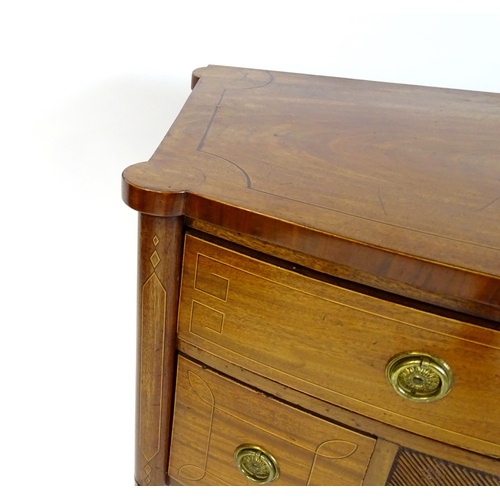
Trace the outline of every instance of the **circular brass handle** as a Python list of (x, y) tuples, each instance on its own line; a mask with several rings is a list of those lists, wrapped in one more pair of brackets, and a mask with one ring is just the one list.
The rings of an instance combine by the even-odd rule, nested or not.
[(256, 483), (263, 484), (269, 483), (275, 481), (279, 476), (279, 468), (276, 460), (271, 454), (260, 447), (255, 445), (243, 444), (236, 449), (234, 453), (234, 457), (237, 467), (244, 477)]
[(450, 367), (447, 363), (440, 359), (425, 353), (419, 352), (406, 352), (398, 355), (391, 359), (386, 368), (386, 375), (387, 379), (397, 393), (409, 400), (417, 402), (428, 402), (437, 400), (443, 398), (451, 389), (453, 381), (453, 375)]

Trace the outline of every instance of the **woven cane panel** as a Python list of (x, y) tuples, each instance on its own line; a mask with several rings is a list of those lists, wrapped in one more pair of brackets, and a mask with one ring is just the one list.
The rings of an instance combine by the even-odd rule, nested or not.
[(500, 486), (500, 477), (496, 476), (417, 452), (405, 448), (401, 448), (397, 455), (392, 469), (386, 484), (390, 486)]

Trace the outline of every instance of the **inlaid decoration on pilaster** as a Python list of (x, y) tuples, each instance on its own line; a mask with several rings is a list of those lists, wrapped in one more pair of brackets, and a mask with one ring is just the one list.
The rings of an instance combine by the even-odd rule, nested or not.
[(148, 463), (143, 469), (146, 475), (144, 479), (144, 483), (147, 485), (149, 485), (151, 481), (150, 475), (152, 471), (152, 469)]
[(179, 217), (155, 217), (140, 212), (138, 230), (139, 240), (137, 311), (137, 374), (136, 393), (135, 478), (139, 485), (162, 486), (169, 483), (165, 474), (169, 458), (175, 368), (178, 298), (182, 256), (183, 230), (183, 220)]
[(158, 254), (155, 249), (152, 255), (151, 254), (150, 260), (154, 268), (156, 268), (160, 261), (161, 260)]
[[(160, 261), (161, 260), (157, 251), (155, 249), (154, 251), (150, 257), (150, 261), (153, 266), (153, 268), (156, 268)], [(155, 235), (152, 241), (155, 247), (159, 244), (160, 241), (158, 237)]]
[[(143, 469), (146, 474), (145, 482), (147, 483), (151, 472), (150, 462), (160, 450), (161, 436), (163, 393), (163, 379), (162, 375), (164, 360), (167, 293), (155, 271), (160, 261), (158, 253), (155, 249), (150, 256), (150, 261), (153, 268), (150, 276), (142, 286), (141, 295), (142, 306), (141, 311), (141, 328), (139, 413), (139, 447), (145, 459), (148, 463)], [(159, 243), (159, 238), (155, 235), (152, 242), (156, 247)]]

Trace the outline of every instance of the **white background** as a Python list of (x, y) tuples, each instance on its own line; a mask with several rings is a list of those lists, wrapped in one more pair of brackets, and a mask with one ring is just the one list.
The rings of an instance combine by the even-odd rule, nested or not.
[[(120, 172), (130, 164), (148, 159), (167, 131), (189, 93), (191, 70), (209, 64), (216, 64), (496, 92), (500, 92), (500, 16), (494, 2), (453, 2), (453, 10), (437, 1), (405, 9), (391, 4), (348, 2), (350, 10), (339, 7), (343, 2), (253, 0), (244, 2), (143, 0), (139, 2), (109, 0), (4, 2), (0, 8), (0, 115), (2, 300), (0, 340), (1, 412), (0, 459), (1, 497), (10, 499), (49, 495), (53, 498), (132, 497), (153, 489), (133, 488), (133, 454), (135, 355), (136, 214), (120, 200)], [(157, 487), (154, 494), (167, 494)]]

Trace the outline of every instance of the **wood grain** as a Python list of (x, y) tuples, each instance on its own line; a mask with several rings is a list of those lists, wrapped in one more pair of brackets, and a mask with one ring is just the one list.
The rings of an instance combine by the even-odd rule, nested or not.
[[(497, 331), (416, 310), (312, 279), (187, 235), (185, 247), (178, 334), (179, 338), (252, 371), (323, 400), (416, 433), (492, 456), (500, 457), (500, 388), (499, 379), (500, 353), (500, 336)], [(444, 399), (426, 404), (410, 402), (397, 395), (385, 378), (385, 367), (392, 357), (406, 351), (422, 351), (443, 359), (452, 367), (455, 379), (451, 392)], [(200, 274), (206, 282), (211, 273), (215, 278), (214, 287), (223, 282), (228, 289), (224, 299), (193, 286)], [(214, 315), (219, 318), (218, 328), (214, 328)]]
[(393, 466), (394, 460), (400, 447), (396, 444), (379, 438), (377, 442), (366, 474), (363, 483), (364, 486), (384, 486)]
[[(484, 279), (478, 276), (471, 278), (470, 273), (456, 269), (453, 271), (454, 279), (450, 279), (449, 271), (438, 265), (428, 264), (424, 276), (421, 269), (415, 268), (416, 262), (403, 255), (392, 256), (394, 265), (386, 266), (383, 258), (379, 262), (368, 254), (362, 265), (355, 268), (345, 264), (342, 258), (334, 262), (329, 259), (326, 251), (321, 258), (318, 248), (314, 253), (309, 254), (296, 250), (291, 246), (287, 247), (280, 246), (205, 221), (186, 217), (185, 226), (202, 232), (204, 238), (212, 236), (228, 245), (232, 242), (247, 249), (255, 250), (270, 257), (274, 257), (292, 264), (297, 264), (305, 270), (314, 270), (332, 277), (348, 281), (351, 287), (355, 284), (366, 285), (378, 291), (385, 291), (396, 295), (391, 300), (400, 302), (406, 298), (419, 301), (422, 307), (436, 306), (441, 309), (438, 314), (459, 316), (458, 312), (474, 317), (466, 320), (479, 322), (481, 318), (494, 320), (489, 323), (492, 328), (500, 329), (498, 309), (496, 305), (488, 302), (469, 301), (465, 295), (473, 278), (477, 284)], [(412, 280), (401, 280), (403, 270), (408, 275), (419, 275), (421, 280), (426, 282), (435, 281), (437, 286), (433, 288), (412, 284)], [(323, 245), (332, 251), (333, 245)], [(485, 290), (487, 285), (485, 280), (481, 286)], [(394, 270), (394, 274), (387, 272), (387, 268)], [(379, 265), (385, 268), (380, 270)], [(458, 281), (461, 285), (457, 286)]]
[(352, 412), (322, 400), (316, 399), (273, 380), (263, 377), (201, 349), (179, 338), (178, 346), (180, 351), (219, 372), (227, 375), (259, 390), (267, 393), (280, 400), (301, 408), (306, 411), (351, 429), (378, 437), (378, 441), (382, 441), (388, 444), (377, 451), (377, 444), (365, 477), (365, 481), (381, 483), (386, 481), (388, 472), (387, 454), (395, 452), (393, 446), (391, 451), (391, 443), (467, 467), (478, 469), (493, 475), (500, 476), (500, 460), (474, 453), (408, 432), (376, 420)]
[(140, 485), (166, 485), (166, 467), (170, 437), (169, 433), (171, 418), (175, 363), (176, 341), (177, 310), (180, 275), (182, 235), (182, 220), (178, 218), (164, 218), (141, 215), (139, 219), (138, 305), (137, 381), (136, 452), (136, 482)]
[(375, 443), (374, 439), (351, 431), (290, 407), (263, 394), (229, 380), (180, 356), (178, 366), (171, 455), (169, 474), (176, 482), (186, 485), (253, 485), (238, 470), (234, 462), (234, 451), (240, 444), (256, 444), (273, 455), (279, 464), (280, 476), (272, 485), (361, 485)]
[(158, 215), (183, 215), (246, 235), (261, 241), (309, 255), (374, 276), (431, 294), (439, 305), (450, 306), (462, 311), (500, 320), (500, 194), (497, 162), (500, 155), (500, 94), (493, 94), (213, 66), (195, 71), (193, 92), (163, 142), (149, 161), (129, 168), (123, 174), (123, 200), (140, 212)]
[[(433, 473), (445, 462), (441, 480), (454, 485), (453, 474), (468, 474), (467, 468), (485, 472), (475, 476), (478, 485), (499, 475), (500, 437), (500, 178), (500, 95), (216, 66), (193, 71), (192, 92), (181, 113), (150, 160), (125, 169), (122, 179), (122, 199), (140, 214), (139, 239), (136, 479), (139, 485), (200, 484), (196, 474), (203, 470), (202, 484), (238, 484), (241, 478), (228, 459), (240, 438), (266, 440), (285, 466), (281, 484), (384, 484), (395, 452), (400, 459), (401, 482), (409, 484), (417, 462)], [(455, 375), (453, 390), (443, 400), (423, 405), (406, 401), (389, 388), (383, 372), (391, 356), (410, 350), (426, 351), (449, 362)], [(318, 454), (332, 428), (347, 432), (365, 451), (352, 462), (343, 457), (334, 468)], [(185, 360), (183, 366), (196, 366), (186, 380), (184, 367), (179, 373), (172, 461), (169, 456), (177, 348), (237, 380), (278, 398), (271, 398)], [(181, 303), (178, 315), (183, 232), (187, 225), (248, 248), (242, 255), (234, 248), (188, 237)], [(307, 267), (301, 274), (294, 271), (295, 265)], [(289, 407), (285, 401), (315, 414)], [(183, 467), (177, 456), (193, 467)]]

